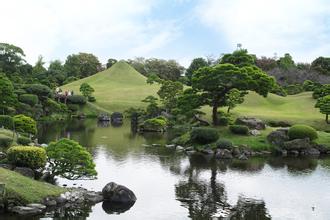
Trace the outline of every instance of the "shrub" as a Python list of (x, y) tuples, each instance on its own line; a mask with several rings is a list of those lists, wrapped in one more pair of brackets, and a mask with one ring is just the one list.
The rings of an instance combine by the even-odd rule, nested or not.
[(36, 121), (33, 119), (27, 116), (20, 114), (22, 115), (17, 115), (13, 117), (16, 131), (23, 133), (25, 133), (35, 135), (37, 132), (36, 125)]
[(21, 114), (26, 114), (24, 115), (32, 116), (32, 113), (33, 111), (31, 106), (27, 104), (23, 103), (18, 103), (17, 112)]
[(89, 98), (88, 96), (88, 101), (91, 102), (95, 102), (96, 100), (96, 98), (92, 96), (90, 96)]
[(2, 134), (0, 134), (0, 147), (6, 148), (10, 146), (12, 144), (13, 140), (13, 138)]
[(172, 144), (173, 143), (177, 145), (182, 145), (184, 146), (188, 144), (190, 140), (190, 132), (187, 132), (178, 137), (172, 140)]
[(239, 134), (246, 135), (249, 133), (249, 128), (247, 126), (243, 125), (233, 125), (229, 126), (230, 131), (235, 134)]
[(303, 87), (301, 87), (303, 86), (299, 84), (295, 84), (293, 85), (289, 85), (284, 88), (286, 91), (288, 95), (293, 95), (298, 94), (304, 91)]
[(150, 131), (162, 131), (166, 128), (167, 124), (167, 120), (163, 117), (156, 117), (158, 118), (153, 118), (145, 120), (142, 126), (143, 130)]
[(51, 115), (53, 113), (60, 113), (62, 110), (60, 103), (57, 102), (49, 98), (48, 98), (43, 102), (44, 108), (44, 112), (45, 110), (46, 115)]
[(214, 142), (219, 138), (219, 134), (217, 130), (213, 128), (207, 128), (202, 127), (198, 128), (193, 128), (191, 132), (190, 133), (191, 141), (197, 143), (202, 144), (206, 144)]
[(216, 147), (222, 149), (231, 149), (233, 147), (233, 143), (229, 140), (220, 138), (216, 143)]
[(12, 129), (13, 127), (13, 118), (11, 116), (5, 115), (0, 115), (0, 127), (2, 127), (8, 129)]
[(272, 127), (291, 127), (291, 126), (290, 122), (286, 121), (268, 121), (268, 125)]
[(23, 136), (21, 136), (17, 138), (17, 143), (21, 145), (25, 146), (31, 143), (31, 139), (27, 137)]
[(223, 112), (224, 111), (219, 111), (218, 114), (218, 121), (219, 125), (226, 126), (233, 123), (234, 121), (232, 114)]
[(68, 96), (67, 100), (69, 104), (70, 103), (73, 104), (77, 104), (81, 105), (86, 104), (86, 98), (84, 96), (80, 95), (71, 95), (73, 96)]
[(40, 100), (41, 99), (44, 99), (48, 97), (52, 97), (53, 93), (51, 89), (48, 86), (40, 84), (27, 84), (29, 85), (25, 85), (24, 88), (29, 94), (34, 94), (38, 96)]
[(79, 105), (75, 104), (68, 104), (67, 106), (70, 111), (73, 112), (73, 113), (78, 111), (79, 109)]
[(46, 164), (46, 150), (40, 147), (30, 146), (15, 146), (10, 148), (9, 148), (7, 152), (7, 156), (9, 163), (10, 163), (17, 166), (21, 166), (28, 167), (32, 169), (36, 169), (44, 167)]
[(317, 131), (313, 128), (309, 126), (305, 125), (295, 125), (291, 127), (288, 132), (288, 135), (291, 140), (296, 139), (300, 139), (309, 138), (310, 140), (314, 140), (318, 138), (318, 136)]
[(27, 104), (31, 106), (35, 106), (38, 102), (39, 100), (37, 95), (29, 94), (24, 94), (19, 96), (19, 101), (23, 103)]

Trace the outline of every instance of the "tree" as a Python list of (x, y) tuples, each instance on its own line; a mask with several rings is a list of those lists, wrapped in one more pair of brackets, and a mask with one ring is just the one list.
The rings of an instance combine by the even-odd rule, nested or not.
[(117, 60), (112, 58), (111, 58), (109, 59), (108, 60), (106, 66), (107, 69), (111, 67), (116, 63), (117, 63)]
[(87, 83), (83, 83), (82, 85), (81, 83), (80, 90), (80, 91), (83, 95), (84, 96), (87, 98), (91, 97), (92, 94), (95, 90)]
[(312, 69), (322, 74), (330, 75), (330, 58), (328, 57), (319, 57), (313, 61), (311, 65), (311, 69)]
[(56, 86), (61, 85), (63, 85), (63, 82), (67, 79), (67, 75), (65, 71), (65, 69), (60, 60), (53, 60), (55, 61), (51, 61), (47, 71), (47, 76), (52, 82), (56, 83)]
[(277, 60), (278, 64), (278, 65), (281, 69), (288, 70), (296, 67), (292, 57), (289, 53), (285, 53), (284, 56), (285, 57), (280, 57), (278, 61)]
[(17, 97), (15, 93), (14, 92), (14, 87), (12, 83), (5, 75), (0, 73), (0, 105), (4, 113), (6, 108), (9, 107), (13, 107), (16, 105), (17, 101)]
[(213, 109), (212, 110), (212, 116), (213, 124), (216, 125), (218, 124), (218, 116), (217, 112), (219, 107), (227, 106), (227, 95), (231, 90), (236, 88), (241, 91), (245, 91), (249, 90), (257, 92), (257, 93), (266, 97), (268, 93), (273, 87), (275, 84), (275, 80), (271, 77), (266, 74), (261, 70), (255, 66), (238, 67), (232, 64), (219, 64), (212, 67), (205, 67), (198, 70), (193, 74), (192, 81), (192, 88), (199, 91), (204, 100), (204, 104), (210, 105)]
[(56, 176), (60, 176), (66, 178), (70, 180), (85, 179), (91, 179), (96, 177), (97, 173), (95, 169), (95, 165), (92, 157), (90, 153), (77, 142), (69, 139), (62, 139), (56, 142), (51, 142), (46, 149), (49, 164), (47, 169), (50, 173), (50, 175), (53, 179)]
[(183, 93), (178, 96), (177, 101), (176, 114), (180, 115), (184, 115), (187, 119), (191, 119), (192, 118), (197, 114), (201, 114), (203, 112), (199, 111), (199, 110), (203, 103), (202, 97), (193, 90), (194, 89), (189, 88), (185, 90), (184, 89)]
[(92, 54), (88, 53), (80, 53), (78, 54), (73, 54), (68, 56), (64, 65), (65, 69), (68, 74), (68, 76), (72, 76), (80, 78), (83, 78), (94, 74), (100, 71), (101, 69), (101, 64), (96, 56)]
[(158, 105), (158, 98), (157, 98), (153, 96), (148, 96), (143, 100), (141, 101), (149, 104), (148, 105), (146, 109), (146, 114), (147, 112), (148, 116), (153, 117), (159, 116), (158, 115), (160, 111), (160, 109)]
[(43, 61), (43, 57), (40, 55), (38, 58), (38, 59), (35, 65), (32, 70), (32, 74), (35, 76), (42, 73), (46, 72), (46, 68), (44, 66), (45, 62)]
[(188, 85), (191, 85), (191, 80), (193, 73), (197, 70), (202, 67), (208, 66), (208, 64), (207, 60), (204, 60), (206, 59), (199, 57), (201, 58), (197, 58), (193, 59), (185, 74), (188, 79)]
[(161, 86), (158, 92), (157, 93), (161, 100), (167, 112), (170, 112), (176, 107), (177, 103), (176, 103), (178, 95), (180, 95), (183, 91), (183, 84), (177, 81), (163, 80), (161, 82)]
[(242, 104), (244, 101), (244, 96), (249, 93), (246, 91), (241, 91), (235, 88), (233, 89), (231, 89), (227, 95), (226, 93), (226, 97), (227, 103), (226, 101), (226, 106), (228, 106), (227, 113), (229, 113), (231, 109), (235, 108), (238, 104)]
[(329, 122), (330, 106), (330, 95), (328, 95), (320, 98), (319, 98), (315, 106), (317, 108), (319, 108), (320, 112), (321, 113), (326, 115), (326, 116), (325, 120), (328, 125), (330, 122)]
[(25, 62), (26, 61), (22, 58), (25, 57), (24, 51), (21, 48), (11, 44), (4, 43), (0, 43), (0, 72), (2, 72), (6, 73), (8, 77), (13, 73), (17, 72), (18, 73), (20, 72), (20, 68)]
[(255, 56), (250, 55), (246, 49), (238, 49), (232, 53), (223, 55), (223, 56), (220, 60), (220, 64), (230, 63), (239, 67), (254, 65), (255, 65), (255, 60), (256, 60)]

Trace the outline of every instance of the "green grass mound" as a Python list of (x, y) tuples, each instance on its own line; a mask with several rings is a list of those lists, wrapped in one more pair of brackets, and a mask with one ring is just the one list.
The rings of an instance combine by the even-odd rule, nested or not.
[(22, 202), (27, 204), (28, 203), (40, 202), (44, 198), (48, 196), (57, 196), (66, 191), (65, 189), (60, 187), (56, 186), (43, 182), (37, 181), (27, 177), (21, 175), (15, 172), (6, 169), (0, 168), (0, 182), (5, 184), (7, 199), (14, 199)]
[(316, 130), (313, 128), (309, 126), (305, 125), (295, 125), (291, 127), (288, 132), (288, 135), (291, 140), (296, 139), (300, 139), (309, 138), (310, 140), (314, 140), (318, 138), (318, 134)]

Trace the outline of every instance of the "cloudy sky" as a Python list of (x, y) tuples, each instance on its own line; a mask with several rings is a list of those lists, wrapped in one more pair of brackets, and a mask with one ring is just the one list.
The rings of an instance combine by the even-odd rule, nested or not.
[(0, 42), (10, 43), (21, 47), (26, 52), (26, 59), (33, 64), (39, 55), (43, 55), (46, 61), (57, 59), (64, 61), (67, 55), (80, 52), (89, 52), (95, 54), (103, 63), (108, 58), (126, 59), (139, 56), (177, 59), (181, 64), (187, 65), (193, 57), (212, 55), (216, 57), (223, 53), (230, 52), (236, 48), (237, 43), (240, 43), (251, 52), (258, 55), (273, 56), (275, 52), (279, 56), (289, 51), (296, 61), (306, 62), (311, 61), (318, 56), (330, 56), (330, 0), (159, 0), (54, 0), (0, 0), (1, 9), (0, 16), (1, 27), (0, 32)]

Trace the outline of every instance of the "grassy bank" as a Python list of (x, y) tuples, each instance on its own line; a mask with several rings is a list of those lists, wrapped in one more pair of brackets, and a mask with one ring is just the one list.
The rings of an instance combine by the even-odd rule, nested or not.
[(66, 191), (64, 190), (66, 189), (56, 186), (43, 182), (37, 181), (27, 177), (21, 175), (15, 172), (6, 169), (0, 168), (0, 183), (5, 183), (6, 185), (7, 198), (12, 198), (16, 200), (21, 201), (24, 203), (28, 203), (39, 202), (44, 198), (48, 196), (57, 196)]

